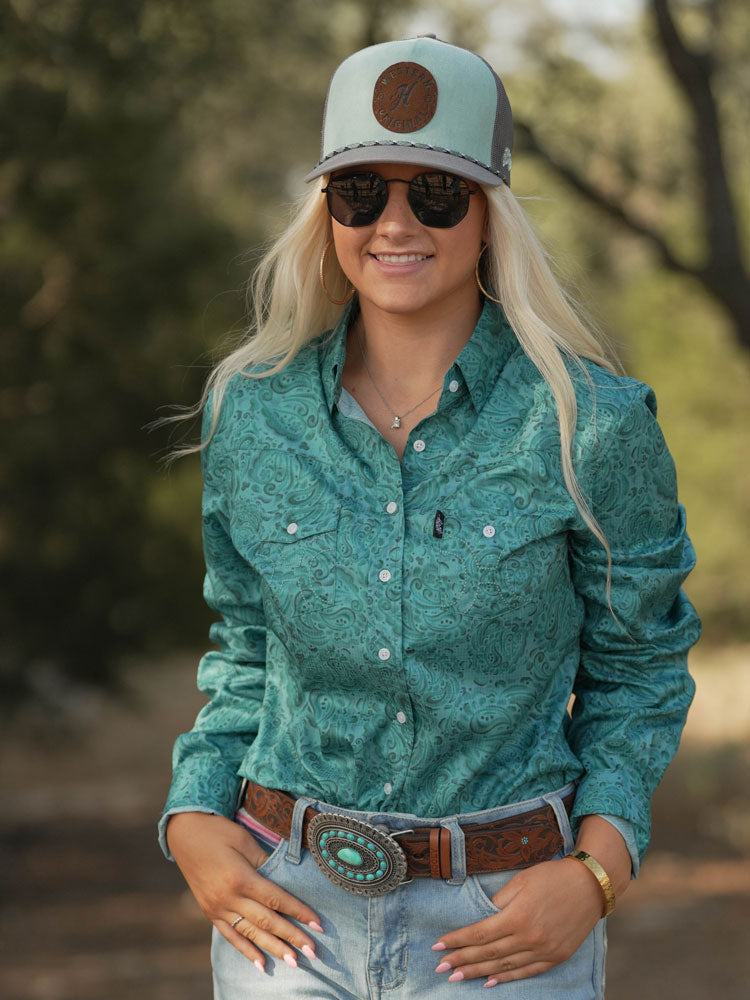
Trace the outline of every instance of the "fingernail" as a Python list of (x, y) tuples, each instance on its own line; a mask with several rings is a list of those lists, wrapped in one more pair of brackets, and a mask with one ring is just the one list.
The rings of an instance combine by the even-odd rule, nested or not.
[(431, 950), (437, 951), (441, 951), (446, 949), (446, 945), (443, 942), (439, 942), (432, 946)]
[(316, 960), (317, 957), (313, 949), (309, 945), (305, 945), (300, 949), (310, 960)]
[(449, 981), (453, 982), (460, 981), (464, 979), (464, 973), (461, 971), (456, 971), (449, 977)]
[(451, 968), (450, 963), (444, 961), (439, 964), (435, 970), (436, 973), (441, 973)]
[(494, 978), (490, 978), (485, 982), (484, 987), (485, 988), (492, 987), (498, 984), (498, 980)]
[(283, 955), (283, 960), (291, 967), (297, 968), (297, 962), (294, 956), (288, 952)]
[(259, 960), (254, 960), (254, 962), (253, 963), (258, 970), (261, 974), (265, 974), (265, 971), (263, 963)]
[(307, 925), (313, 930), (318, 932), (323, 933), (323, 929), (321, 925), (316, 921), (312, 921)]

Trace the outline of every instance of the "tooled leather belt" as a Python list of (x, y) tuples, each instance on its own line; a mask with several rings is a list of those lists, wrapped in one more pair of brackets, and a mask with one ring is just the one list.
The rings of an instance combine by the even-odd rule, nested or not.
[[(445, 827), (419, 827), (404, 832), (392, 831), (381, 825), (372, 826), (341, 814), (320, 812), (308, 806), (303, 819), (302, 845), (310, 850), (319, 866), (330, 879), (349, 891), (370, 895), (387, 891), (404, 881), (417, 877), (451, 878), (451, 831)], [(467, 875), (522, 869), (552, 859), (563, 850), (564, 843), (553, 807), (547, 805), (489, 823), (463, 824)], [(285, 840), (290, 837), (295, 798), (283, 791), (267, 788), (248, 780), (243, 803), (244, 809), (256, 820)], [(575, 796), (574, 791), (562, 800), (567, 812), (571, 812)]]

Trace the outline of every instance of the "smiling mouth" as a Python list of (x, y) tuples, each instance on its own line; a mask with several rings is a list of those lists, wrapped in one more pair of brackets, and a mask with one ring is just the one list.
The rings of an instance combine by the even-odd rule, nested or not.
[(428, 259), (433, 255), (412, 253), (406, 254), (393, 254), (381, 253), (383, 254), (372, 254), (378, 261), (392, 263), (412, 263)]

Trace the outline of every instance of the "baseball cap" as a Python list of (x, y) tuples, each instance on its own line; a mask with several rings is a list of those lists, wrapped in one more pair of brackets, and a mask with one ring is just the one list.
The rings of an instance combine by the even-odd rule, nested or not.
[(340, 65), (331, 79), (324, 110), (320, 160), (305, 178), (306, 182), (331, 171), (374, 161), (428, 165), (490, 186), (505, 183), (510, 186), (513, 134), (512, 111), (503, 84), (490, 65), (474, 52), (447, 43), (430, 34), (378, 44), (355, 52)]

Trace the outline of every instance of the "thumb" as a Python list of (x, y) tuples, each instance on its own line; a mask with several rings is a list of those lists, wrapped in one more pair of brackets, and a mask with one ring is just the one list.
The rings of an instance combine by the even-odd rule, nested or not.
[(239, 844), (237, 845), (240, 852), (253, 867), (257, 869), (265, 862), (270, 855), (269, 851), (265, 850), (250, 832), (242, 828), (243, 835)]

